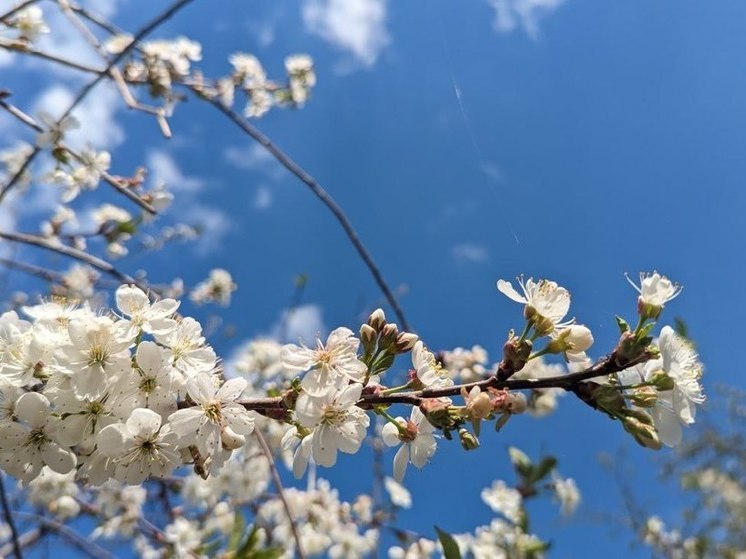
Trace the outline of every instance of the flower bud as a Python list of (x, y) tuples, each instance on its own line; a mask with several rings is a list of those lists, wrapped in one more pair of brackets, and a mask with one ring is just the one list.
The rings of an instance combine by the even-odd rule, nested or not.
[(520, 371), (525, 365), (532, 351), (532, 343), (528, 340), (524, 340), (519, 343), (519, 338), (513, 337), (505, 343), (503, 350), (504, 359), (510, 371), (515, 372)]
[(397, 353), (405, 353), (411, 350), (419, 339), (417, 335), (412, 333), (405, 332), (401, 332), (397, 337), (395, 342), (396, 348)]
[(675, 385), (675, 380), (666, 373), (661, 370), (654, 373), (650, 379), (650, 381), (654, 386), (654, 387), (660, 391), (665, 391), (672, 390)]
[(388, 323), (383, 326), (380, 332), (379, 349), (388, 349), (395, 343), (399, 333), (397, 325), (394, 323)]
[(643, 320), (657, 320), (661, 313), (664, 305), (659, 305), (648, 302), (647, 303), (641, 295), (638, 299), (637, 309), (639, 314)]
[(640, 445), (650, 449), (659, 450), (662, 446), (662, 444), (658, 434), (654, 426), (650, 424), (646, 424), (634, 417), (628, 416), (623, 419), (623, 425), (625, 430), (631, 434)]
[(493, 411), (493, 406), (489, 394), (481, 391), (480, 387), (474, 386), (471, 391), (467, 392), (465, 388), (461, 387), (461, 394), (466, 403), (466, 417), (473, 420), (479, 420), (487, 418)]
[(646, 408), (654, 407), (657, 401), (658, 397), (656, 389), (650, 386), (644, 386), (634, 390), (630, 398), (635, 405)]
[(478, 448), (479, 442), (477, 438), (465, 428), (461, 427), (458, 432), (459, 434), (459, 438), (463, 448), (468, 451)]
[(221, 434), (221, 440), (223, 448), (227, 450), (233, 450), (237, 449), (241, 447), (245, 444), (246, 440), (244, 436), (236, 433), (229, 427), (222, 427)]
[(371, 327), (378, 332), (382, 329), (386, 322), (384, 311), (378, 307), (368, 318), (367, 323)]
[(434, 398), (431, 399), (425, 399), (420, 406), (420, 409), (431, 424), (437, 428), (444, 429), (454, 428), (455, 422), (449, 411), (450, 402)]
[(375, 350), (375, 346), (377, 337), (377, 331), (372, 327), (368, 324), (363, 324), (360, 329), (360, 339), (364, 349), (365, 353), (372, 354)]
[(511, 446), (508, 449), (509, 456), (512, 464), (516, 467), (523, 468), (531, 466), (531, 461), (527, 455), (521, 450), (516, 447)]

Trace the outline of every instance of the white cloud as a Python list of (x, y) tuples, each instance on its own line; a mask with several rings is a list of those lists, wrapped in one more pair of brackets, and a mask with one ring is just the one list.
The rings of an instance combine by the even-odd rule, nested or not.
[(195, 252), (200, 256), (204, 256), (218, 250), (222, 247), (224, 237), (230, 231), (232, 227), (230, 219), (223, 211), (217, 208), (206, 206), (200, 203), (192, 202), (185, 205), (183, 209), (179, 209), (178, 213), (180, 221), (189, 225), (196, 226), (200, 228), (200, 234), (196, 241)]
[(232, 146), (225, 149), (223, 155), (227, 162), (239, 169), (246, 170), (258, 171), (275, 180), (279, 180), (286, 171), (268, 150), (258, 143), (253, 143), (245, 147), (240, 147)]
[[(80, 122), (80, 129), (72, 130), (67, 136), (68, 141), (75, 147), (82, 147), (89, 144), (96, 149), (109, 149), (119, 145), (125, 140), (125, 134), (114, 118), (121, 101), (119, 94), (111, 84), (100, 84), (72, 113)], [(34, 114), (44, 110), (57, 118), (69, 107), (75, 96), (69, 88), (58, 84), (49, 87), (41, 93), (34, 103)]]
[(539, 33), (538, 24), (539, 20), (555, 11), (565, 0), (487, 0), (495, 10), (496, 14), (493, 27), (500, 32), (513, 32), (518, 26), (522, 27), (526, 34), (534, 40), (538, 39)]
[(168, 190), (177, 193), (193, 193), (199, 190), (204, 186), (204, 182), (199, 178), (185, 176), (171, 155), (163, 151), (155, 149), (149, 152), (147, 158), (147, 165), (149, 173), (156, 184), (165, 184)]
[(255, 194), (254, 201), (254, 208), (258, 210), (263, 210), (267, 209), (272, 205), (273, 199), (272, 191), (265, 185), (260, 185)]
[(302, 17), (307, 30), (338, 47), (351, 53), (358, 62), (365, 66), (370, 67), (375, 63), (381, 51), (390, 41), (386, 28), (387, 5), (385, 0), (305, 0), (302, 9)]
[(323, 320), (323, 313), (320, 306), (313, 304), (305, 304), (282, 312), (281, 316), (272, 328), (272, 336), (276, 338), (282, 336), (287, 340), (296, 343), (300, 340), (308, 345), (313, 343), (316, 336), (324, 336), (327, 330)]
[(451, 253), (454, 258), (460, 262), (479, 263), (488, 260), (489, 256), (487, 251), (484, 247), (470, 243), (464, 243), (451, 247)]

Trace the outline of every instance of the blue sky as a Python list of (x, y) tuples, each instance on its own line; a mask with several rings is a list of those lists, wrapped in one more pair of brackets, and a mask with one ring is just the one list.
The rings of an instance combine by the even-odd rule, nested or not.
[[(160, 36), (186, 35), (203, 43), (202, 69), (208, 76), (228, 73), (227, 57), (237, 50), (257, 54), (272, 76), (281, 76), (284, 56), (302, 51), (314, 57), (319, 83), (303, 111), (274, 110), (256, 124), (322, 183), (346, 211), (391, 284), (406, 289), (400, 301), (417, 332), (434, 350), (481, 343), (496, 361), (508, 328), (520, 326), (520, 308), (496, 292), (495, 280), (523, 275), (555, 279), (574, 293), (572, 313), (595, 332), (597, 357), (612, 349), (616, 334), (615, 313), (633, 319), (636, 296), (622, 274), (656, 269), (685, 286), (683, 294), (666, 309), (665, 318), (685, 317), (706, 364), (705, 386), (745, 383), (727, 350), (739, 347), (740, 313), (745, 309), (743, 233), (746, 127), (745, 4), (734, 0), (707, 3), (587, 0), (349, 1), (342, 16), (328, 0), (195, 3), (161, 29)], [(306, 312), (295, 333), (307, 336), (341, 325), (353, 326), (382, 297), (338, 225), (308, 190), (210, 107), (192, 100), (179, 106), (171, 122), (175, 139), (159, 139), (154, 122), (125, 110), (114, 92), (105, 92), (84, 107), (95, 146), (113, 149), (113, 171), (125, 175), (142, 163), (150, 166), (150, 181), (165, 180), (181, 200), (163, 220), (203, 223), (207, 234), (195, 245), (124, 258), (120, 266), (131, 272), (144, 267), (156, 282), (179, 276), (192, 286), (216, 266), (230, 269), (239, 285), (232, 308), (218, 314), (238, 332), (232, 338), (218, 334), (210, 341), (227, 357), (246, 338), (271, 331), (292, 294), (294, 275), (307, 273)], [(504, 450), (513, 443), (535, 456), (541, 449), (559, 456), (561, 473), (577, 479), (586, 498), (576, 518), (565, 526), (547, 506), (537, 507), (537, 532), (555, 541), (556, 557), (594, 557), (611, 542), (625, 551), (629, 533), (596, 519), (600, 513), (620, 515), (620, 497), (613, 478), (599, 467), (598, 453), (615, 454), (624, 446), (652, 509), (675, 520), (675, 489), (653, 481), (653, 455), (635, 447), (621, 429), (567, 396), (556, 414), (543, 421), (517, 418), (498, 436), (485, 436), (481, 450), (467, 455), (445, 441), (431, 465), (406, 477), (416, 506), (401, 517), (406, 527), (430, 535), (433, 522), (455, 532), (489, 521), (489, 509), (479, 501), (479, 490), (510, 470)], [(26, 109), (53, 108), (81, 81), (41, 64), (2, 59), (4, 84)], [(150, 1), (100, 2), (123, 27), (135, 29), (158, 10)], [(370, 457), (346, 459), (330, 476), (348, 496), (368, 482), (353, 478)], [(49, 202), (44, 194), (34, 194), (35, 205), (16, 207), (21, 229), (35, 228)], [(49, 45), (60, 52), (80, 53), (81, 45), (66, 37)], [(0, 130), (7, 139), (21, 134), (7, 116), (1, 116)]]

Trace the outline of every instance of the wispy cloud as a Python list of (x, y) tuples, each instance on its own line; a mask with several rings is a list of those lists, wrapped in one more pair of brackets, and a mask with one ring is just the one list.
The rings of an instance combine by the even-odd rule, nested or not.
[(456, 245), (451, 248), (451, 255), (458, 261), (464, 263), (479, 263), (487, 261), (489, 257), (487, 250), (482, 246), (470, 243), (461, 243), (463, 244)]
[(316, 35), (351, 54), (358, 63), (366, 67), (372, 66), (376, 61), (381, 51), (390, 41), (386, 26), (387, 9), (386, 0), (305, 0), (302, 9), (303, 22), (309, 32)]
[(226, 161), (235, 167), (242, 170), (247, 170), (258, 171), (275, 180), (280, 179), (286, 171), (264, 147), (257, 143), (253, 143), (245, 147), (231, 146), (224, 150), (223, 155)]
[(171, 214), (178, 217), (179, 221), (199, 228), (201, 232), (200, 236), (196, 242), (195, 251), (197, 255), (204, 256), (220, 248), (225, 235), (231, 230), (233, 226), (229, 216), (221, 209), (204, 203), (199, 196), (205, 184), (201, 178), (185, 175), (172, 155), (164, 151), (154, 149), (149, 152), (146, 159), (150, 175), (155, 183), (165, 185), (168, 190), (175, 193), (174, 206), (171, 210)]
[[(80, 122), (80, 128), (70, 131), (66, 138), (74, 147), (81, 147), (85, 144), (89, 144), (96, 149), (109, 149), (120, 145), (125, 139), (124, 131), (117, 123), (115, 119), (115, 113), (121, 105), (121, 99), (114, 87), (109, 84), (100, 84), (94, 95), (88, 96), (72, 113)], [(46, 111), (56, 118), (60, 116), (70, 105), (75, 97), (71, 89), (61, 84), (55, 84), (42, 91), (35, 101), (33, 112)]]
[(325, 336), (327, 329), (323, 320), (323, 313), (320, 305), (310, 304), (305, 304), (289, 310), (285, 309), (278, 320), (272, 328), (272, 337), (278, 338), (283, 335), (286, 341), (297, 342), (300, 340), (307, 344), (312, 344), (316, 336)]
[(169, 190), (178, 193), (182, 193), (186, 192), (193, 193), (200, 190), (204, 186), (204, 181), (195, 177), (186, 177), (174, 159), (169, 153), (159, 150), (152, 150), (148, 153), (147, 160), (147, 164), (150, 175), (154, 180), (156, 184), (165, 184)]
[(539, 20), (552, 13), (563, 4), (565, 0), (487, 0), (495, 10), (494, 28), (498, 31), (508, 33), (519, 27), (523, 29), (529, 37), (535, 40), (539, 38)]
[(263, 210), (267, 209), (271, 206), (273, 202), (273, 198), (272, 191), (265, 185), (260, 185), (255, 194), (254, 201), (253, 205), (255, 209), (259, 210)]

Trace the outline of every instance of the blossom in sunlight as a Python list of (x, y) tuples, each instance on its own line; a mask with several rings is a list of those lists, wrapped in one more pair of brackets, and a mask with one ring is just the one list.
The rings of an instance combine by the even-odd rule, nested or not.
[(624, 386), (641, 382), (650, 382), (659, 387), (655, 403), (650, 411), (661, 441), (669, 447), (678, 445), (683, 438), (682, 425), (689, 425), (695, 422), (696, 405), (702, 404), (705, 400), (702, 387), (699, 381), (702, 375), (702, 366), (694, 349), (689, 342), (677, 335), (669, 325), (662, 329), (657, 343), (660, 350), (660, 358), (617, 373), (620, 381)]
[(550, 353), (562, 353), (567, 361), (585, 361), (587, 357), (585, 352), (590, 348), (594, 341), (593, 335), (589, 328), (583, 325), (572, 324), (555, 330), (550, 333), (551, 339), (549, 346)]
[(370, 419), (364, 411), (356, 406), (360, 398), (363, 388), (361, 384), (351, 384), (337, 392), (328, 392), (320, 397), (314, 397), (306, 393), (301, 394), (296, 402), (295, 413), (299, 423), (305, 427), (313, 429), (312, 453), (314, 461), (321, 466), (332, 467), (336, 462), (338, 450), (350, 454), (358, 452), (369, 427)]
[(128, 349), (133, 340), (127, 324), (123, 322), (115, 322), (107, 317), (88, 317), (72, 320), (68, 327), (70, 343), (61, 349), (62, 355), (66, 366), (63, 372), (69, 376), (76, 394), (82, 398), (88, 397), (94, 398), (102, 394), (111, 378), (128, 370), (131, 366), (131, 357)]
[(75, 454), (55, 441), (55, 431), (59, 422), (52, 414), (50, 402), (44, 395), (34, 392), (29, 392), (20, 396), (15, 405), (15, 416), (18, 421), (3, 426), (0, 441), (0, 463), (6, 472), (28, 482), (37, 476), (45, 464), (55, 472), (64, 474), (72, 470), (76, 464)]
[(120, 311), (129, 321), (134, 329), (153, 334), (165, 334), (176, 328), (176, 321), (172, 318), (181, 303), (173, 299), (163, 299), (151, 304), (147, 295), (139, 288), (133, 285), (123, 285), (116, 290), (116, 303)]
[(412, 463), (416, 468), (422, 468), (436, 451), (437, 443), (433, 433), (435, 429), (417, 407), (413, 407), (409, 420), (397, 416), (396, 420), (399, 426), (389, 423), (382, 428), (382, 437), (385, 444), (391, 447), (401, 445), (394, 458), (394, 478), (399, 484), (403, 481), (408, 463)]
[(525, 281), (519, 277), (518, 282), (524, 294), (519, 294), (510, 282), (500, 279), (497, 283), (498, 290), (512, 300), (525, 305), (525, 317), (533, 322), (542, 335), (549, 333), (556, 327), (564, 326), (561, 322), (569, 310), (571, 296), (567, 289), (561, 287), (555, 282), (543, 279), (535, 283), (532, 277)]
[(453, 385), (453, 382), (448, 373), (437, 361), (432, 353), (426, 348), (420, 339), (415, 344), (412, 350), (412, 362), (416, 377), (420, 381), (424, 387), (434, 389)]
[(360, 342), (348, 328), (340, 327), (330, 333), (324, 345), (317, 337), (316, 348), (309, 348), (303, 345), (287, 344), (282, 348), (282, 365), (290, 371), (308, 371), (302, 380), (301, 387), (311, 396), (319, 397), (333, 392), (348, 381), (362, 382), (367, 371), (367, 366), (356, 357)]
[(247, 386), (247, 380), (238, 378), (228, 380), (219, 388), (215, 385), (212, 375), (200, 373), (187, 381), (186, 390), (197, 406), (179, 410), (170, 415), (168, 420), (173, 430), (179, 437), (179, 446), (183, 447), (195, 444), (204, 456), (214, 456), (222, 447), (224, 431), (229, 428), (228, 436), (234, 439), (233, 434), (243, 437), (252, 433), (254, 428), (253, 412), (248, 411), (236, 401)]
[(645, 318), (657, 319), (665, 304), (679, 295), (683, 288), (657, 272), (653, 272), (652, 274), (640, 273), (640, 285), (638, 286), (627, 276), (628, 282), (639, 292), (638, 305), (638, 311)]
[(96, 439), (98, 451), (112, 460), (115, 466), (114, 478), (130, 485), (138, 485), (151, 476), (162, 477), (172, 472), (181, 462), (181, 457), (176, 448), (177, 435), (166, 428), (161, 428), (161, 416), (153, 411), (145, 408), (135, 408), (126, 422), (110, 425), (101, 430)]

